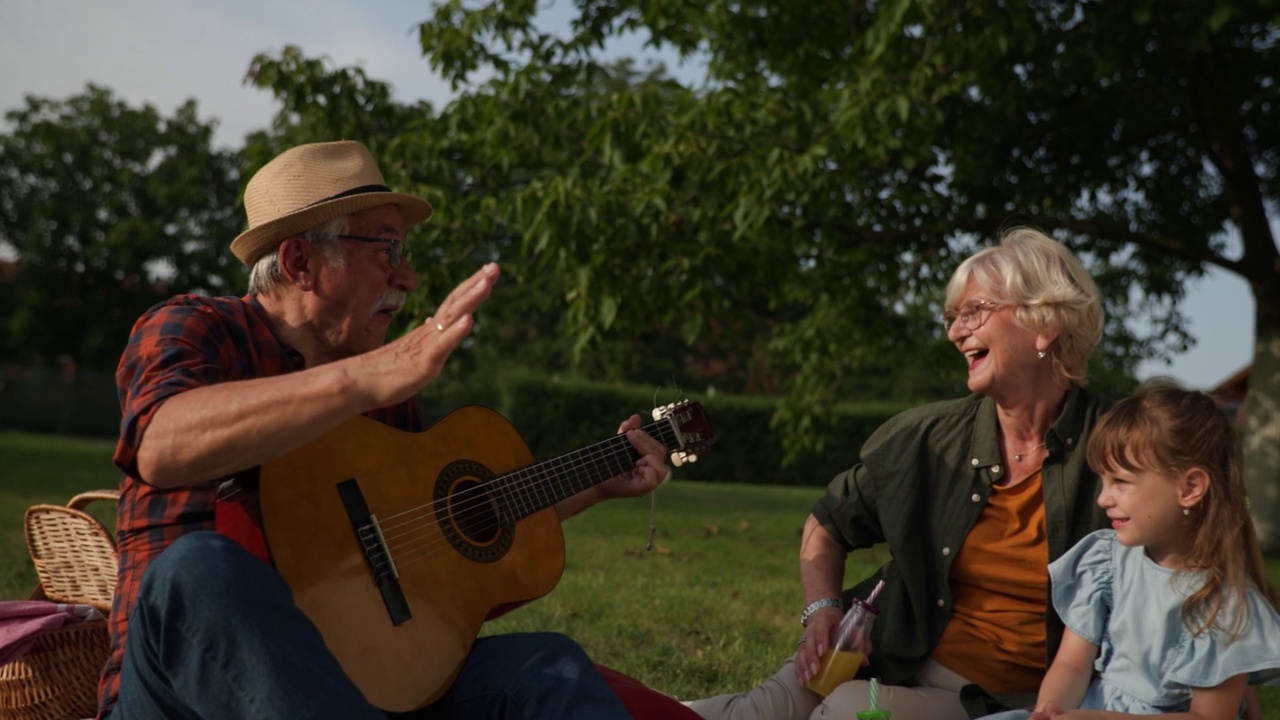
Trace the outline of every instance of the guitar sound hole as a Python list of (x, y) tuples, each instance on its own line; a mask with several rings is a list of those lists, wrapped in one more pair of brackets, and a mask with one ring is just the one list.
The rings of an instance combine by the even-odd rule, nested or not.
[(500, 526), (501, 517), (500, 506), (487, 484), (494, 479), (494, 474), (484, 465), (473, 460), (464, 459), (454, 461), (443, 468), (436, 479), (433, 494), (438, 527), (452, 548), (466, 558), (479, 563), (497, 562), (506, 556), (514, 541), (515, 524)]
[(450, 504), (452, 520), (461, 534), (471, 542), (481, 545), (486, 545), (496, 540), (501, 528), (498, 521), (497, 508), (492, 499), (479, 482), (472, 480), (464, 480), (454, 485)]

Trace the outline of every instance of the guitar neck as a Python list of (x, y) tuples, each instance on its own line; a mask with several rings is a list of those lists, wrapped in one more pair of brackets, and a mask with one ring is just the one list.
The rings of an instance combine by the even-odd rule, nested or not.
[[(640, 456), (623, 433), (588, 447), (494, 478), (487, 485), (498, 508), (500, 525), (506, 526), (551, 506), (586, 489), (634, 468)], [(671, 422), (665, 418), (640, 428), (664, 444), (668, 452), (679, 448), (679, 439)]]

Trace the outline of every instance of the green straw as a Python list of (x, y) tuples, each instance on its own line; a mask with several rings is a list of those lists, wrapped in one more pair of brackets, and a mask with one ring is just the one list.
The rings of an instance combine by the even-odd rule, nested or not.
[(877, 710), (877, 679), (873, 677), (870, 681), (870, 694), (871, 710)]

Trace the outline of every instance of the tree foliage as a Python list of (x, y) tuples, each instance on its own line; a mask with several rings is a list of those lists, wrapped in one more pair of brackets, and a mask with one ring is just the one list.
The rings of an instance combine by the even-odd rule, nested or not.
[[(704, 358), (723, 333), (736, 333), (722, 359), (741, 368), (743, 347), (758, 349), (758, 362), (789, 399), (778, 423), (790, 438), (818, 445), (831, 403), (875, 391), (874, 377), (902, 366), (937, 367), (940, 286), (960, 259), (1016, 222), (1040, 226), (1075, 249), (1088, 262), (1106, 298), (1109, 325), (1094, 369), (1107, 390), (1123, 390), (1138, 360), (1185, 349), (1188, 342), (1178, 305), (1188, 281), (1212, 264), (1244, 277), (1257, 300), (1256, 351), (1245, 429), (1254, 506), (1264, 531), (1280, 543), (1280, 279), (1280, 257), (1269, 219), (1277, 201), (1277, 16), (1275, 2), (991, 2), (919, 0), (693, 3), (676, 0), (576, 0), (568, 34), (543, 31), (532, 0), (439, 3), (418, 31), (424, 55), (461, 93), (444, 109), (382, 107), (383, 154), (437, 205), (430, 246), (473, 261), (500, 257), (533, 296), (564, 311), (562, 328), (579, 352), (619, 336), (637, 338), (653, 327), (674, 330)], [(707, 59), (707, 81), (686, 87), (657, 69), (601, 62), (599, 48), (627, 33), (641, 33), (653, 46)], [(257, 63), (278, 72), (268, 84), (302, 120), (288, 57)], [(310, 132), (332, 133), (327, 120), (315, 117)]]
[(237, 209), (239, 155), (211, 148), (213, 124), (200, 121), (194, 101), (188, 101), (166, 119), (148, 104), (137, 109), (115, 98), (109, 90), (89, 84), (85, 92), (62, 101), (28, 96), (25, 106), (5, 114), (12, 131), (0, 136), (0, 237), (16, 251), (15, 275), (3, 284), (5, 308), (0, 349), (12, 361), (46, 362), (65, 354), (84, 367), (114, 368), (133, 322), (151, 304), (177, 291), (240, 292), (244, 276), (225, 249), (242, 225)]
[[(695, 4), (669, 0), (579, 0), (571, 37), (557, 40), (538, 29), (534, 3), (515, 1), (470, 5), (454, 0), (421, 25), (423, 49), (436, 68), (461, 85), (479, 69), (494, 74), (483, 93), (513, 100), (530, 85), (554, 97), (559, 78), (594, 72), (593, 49), (625, 32), (646, 32), (652, 44), (708, 57), (708, 81), (655, 108), (633, 90), (612, 99), (626, 111), (574, 117), (582, 160), (546, 180), (522, 226), (528, 245), (561, 273), (574, 268), (591, 283), (573, 312), (577, 328), (608, 327), (610, 298), (630, 270), (597, 258), (635, 256), (664, 283), (696, 278), (684, 305), (715, 307), (717, 300), (776, 319), (771, 346), (797, 373), (791, 383), (791, 430), (800, 430), (829, 399), (856, 394), (859, 371), (894, 344), (876, 341), (910, 325), (912, 313), (936, 304), (938, 282), (975, 239), (985, 243), (1012, 220), (1029, 222), (1055, 234), (1089, 260), (1111, 309), (1102, 365), (1128, 372), (1136, 360), (1185, 348), (1186, 338), (1177, 305), (1187, 281), (1212, 264), (1243, 276), (1257, 299), (1256, 352), (1244, 431), (1256, 512), (1274, 548), (1280, 541), (1280, 258), (1268, 215), (1277, 201), (1277, 5), (1273, 2), (998, 3), (913, 1), (788, 3), (772, 0)], [(663, 275), (670, 256), (636, 253), (630, 236), (667, 231), (674, 216), (691, 228), (684, 276)], [(606, 208), (640, 231), (559, 235)], [(1152, 320), (1154, 333), (1135, 333), (1134, 315)], [(603, 182), (578, 172), (587, 166), (608, 168)], [(561, 126), (560, 115), (539, 114), (539, 123)], [(1229, 248), (1228, 232), (1239, 234), (1240, 251)], [(490, 117), (490, 126), (506, 126), (510, 118)]]
[[(941, 339), (935, 323), (939, 286), (960, 258), (1014, 220), (1046, 226), (1080, 249), (1089, 239), (1069, 236), (1031, 198), (969, 199), (961, 173), (995, 175), (988, 149), (991, 125), (975, 121), (962, 144), (956, 118), (975, 91), (969, 56), (994, 55), (997, 39), (972, 28), (985, 22), (981, 14), (966, 26), (962, 7), (931, 21), (947, 35), (931, 36), (909, 16), (936, 12), (933, 6), (902, 3), (867, 6), (821, 3), (800, 8), (769, 3), (691, 8), (679, 3), (580, 3), (574, 35), (563, 39), (540, 31), (529, 3), (495, 3), (469, 8), (457, 2), (442, 5), (422, 29), (423, 52), (460, 87), (477, 68), (494, 74), (474, 95), (521, 109), (469, 118), (480, 127), (568, 150), (564, 160), (521, 186), (519, 202), (504, 205), (524, 234), (522, 249), (578, 287), (568, 295), (570, 328), (583, 344), (615, 323), (634, 328), (653, 308), (632, 303), (629, 315), (618, 316), (618, 293), (635, 288), (644, 297), (677, 297), (671, 308), (687, 339), (740, 318), (766, 319), (770, 367), (786, 382), (790, 401), (781, 419), (791, 434), (822, 442), (819, 420), (835, 399), (864, 397), (881, 369), (920, 358), (909, 350)], [(1108, 353), (1099, 363), (1120, 386), (1139, 358), (1182, 347), (1181, 319), (1174, 310), (1182, 285), (1157, 270), (1143, 276), (1147, 313), (1173, 333), (1137, 337), (1124, 320), (1131, 317), (1129, 282), (1127, 247), (1115, 250), (1088, 243), (1113, 312)], [(709, 54), (710, 83), (698, 89), (666, 86), (660, 98), (642, 87), (611, 88), (604, 98), (569, 92), (603, 73), (595, 51), (607, 38), (638, 29), (649, 33), (655, 43)], [(981, 160), (981, 168), (960, 167), (967, 154)], [(467, 93), (444, 114), (474, 102)]]

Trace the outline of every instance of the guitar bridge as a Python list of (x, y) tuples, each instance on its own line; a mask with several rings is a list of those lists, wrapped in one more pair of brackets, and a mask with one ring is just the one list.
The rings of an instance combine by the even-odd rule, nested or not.
[(336, 487), (369, 567), (372, 578), (378, 587), (393, 625), (398, 626), (412, 617), (398, 579), (398, 573), (388, 550), (380, 528), (375, 517), (371, 514), (356, 479), (350, 479), (339, 483)]

